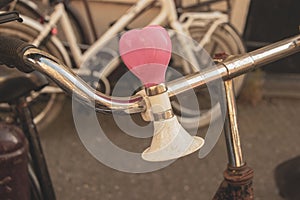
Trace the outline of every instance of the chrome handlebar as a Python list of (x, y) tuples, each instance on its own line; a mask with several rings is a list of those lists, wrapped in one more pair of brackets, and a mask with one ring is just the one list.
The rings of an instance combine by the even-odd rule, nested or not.
[[(23, 59), (26, 64), (39, 71), (47, 76), (61, 87), (67, 94), (72, 95), (81, 102), (90, 106), (94, 106), (96, 111), (101, 112), (107, 112), (134, 113), (144, 112), (146, 109), (146, 105), (142, 96), (136, 95), (129, 97), (114, 97), (108, 96), (94, 89), (85, 82), (70, 69), (61, 62), (52, 56), (42, 51), (35, 48), (29, 48), (24, 52)], [(183, 77), (167, 83), (169, 97), (176, 95), (196, 87), (203, 87), (210, 82), (222, 78), (223, 80), (227, 80), (248, 72), (254, 69), (292, 54), (300, 51), (300, 34), (291, 38), (283, 40), (243, 55), (237, 55), (217, 64), (212, 68), (205, 69), (202, 71)]]

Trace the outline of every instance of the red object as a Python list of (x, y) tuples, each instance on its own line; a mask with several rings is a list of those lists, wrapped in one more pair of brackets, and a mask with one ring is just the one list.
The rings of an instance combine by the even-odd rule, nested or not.
[(53, 35), (57, 35), (58, 31), (57, 28), (52, 28), (51, 33)]
[(172, 50), (172, 46), (170, 38), (167, 31), (163, 27), (159, 26), (149, 26), (139, 30), (132, 30), (125, 33), (121, 38), (119, 44), (119, 48), (120, 54), (124, 62), (131, 72), (135, 74), (142, 82), (146, 87), (150, 87), (165, 82), (165, 75), (168, 64), (170, 60)]

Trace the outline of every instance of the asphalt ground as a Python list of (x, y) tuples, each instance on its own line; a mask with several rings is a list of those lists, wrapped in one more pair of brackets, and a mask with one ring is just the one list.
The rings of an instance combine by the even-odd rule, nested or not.
[[(154, 172), (138, 174), (121, 172), (106, 166), (94, 158), (85, 148), (77, 134), (72, 115), (71, 101), (69, 99), (57, 119), (45, 130), (41, 132), (41, 138), (56, 193), (57, 199), (62, 200), (122, 200), (138, 200), (142, 199), (151, 200), (191, 200), (200, 199), (207, 200), (212, 198), (223, 178), (222, 174), (227, 164), (227, 153), (223, 134), (214, 148), (208, 156), (200, 160), (197, 153), (179, 159), (166, 168)], [(281, 75), (266, 76), (255, 72), (248, 81), (241, 96), (237, 101), (239, 126), (244, 157), (249, 166), (254, 169), (254, 185), (255, 199), (267, 199), (278, 200), (283, 199), (279, 196), (274, 179), (274, 170), (277, 165), (300, 154), (300, 135), (299, 126), (300, 100), (299, 96), (300, 92), (299, 76)], [(114, 143), (129, 150), (141, 151), (149, 145), (150, 140), (136, 140), (132, 137), (126, 135), (117, 128), (109, 115), (99, 115), (99, 118), (107, 128), (107, 134)]]

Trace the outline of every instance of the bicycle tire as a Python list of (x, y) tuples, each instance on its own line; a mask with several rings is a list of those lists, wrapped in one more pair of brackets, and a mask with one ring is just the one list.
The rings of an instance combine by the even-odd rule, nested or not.
[[(30, 106), (33, 111), (34, 120), (39, 130), (46, 128), (56, 117), (60, 111), (63, 105), (65, 99), (65, 95), (62, 93), (42, 94), (33, 92), (31, 96), (36, 96), (31, 99), (28, 97)], [(29, 42), (36, 38), (38, 31), (26, 25), (15, 22), (0, 25), (0, 35), (7, 35)], [(45, 44), (41, 45), (40, 49), (46, 51), (55, 56), (63, 61), (64, 59), (60, 52), (54, 43), (49, 39)], [(41, 100), (44, 100), (43, 105)]]
[(41, 15), (35, 6), (37, 6), (37, 4), (35, 2), (27, 1), (18, 0), (15, 5), (13, 9), (14, 10), (18, 11), (19, 13), (27, 16), (34, 19), (41, 19)]
[[(246, 51), (244, 44), (241, 38), (236, 31), (231, 25), (226, 23), (218, 27), (211, 36), (211, 40), (203, 47), (212, 57), (217, 53), (222, 53), (224, 52), (229, 55), (235, 55), (247, 52)], [(172, 101), (172, 106), (174, 110), (177, 115), (179, 120), (184, 127), (190, 129), (207, 126), (210, 122), (215, 120), (222, 115), (218, 105), (214, 105), (209, 108), (201, 109), (201, 115), (193, 109), (185, 108), (187, 107), (181, 105), (176, 101)], [(199, 42), (202, 38), (206, 29), (202, 27), (192, 26), (189, 31), (193, 40)], [(243, 75), (234, 79), (235, 93), (237, 95), (239, 94), (242, 88), (245, 77), (245, 75)], [(216, 46), (214, 52), (209, 52), (212, 45)]]

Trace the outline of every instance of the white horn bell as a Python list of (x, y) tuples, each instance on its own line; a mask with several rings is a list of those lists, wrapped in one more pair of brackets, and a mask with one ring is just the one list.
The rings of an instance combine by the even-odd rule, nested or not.
[[(178, 121), (176, 116), (172, 112), (170, 101), (165, 86), (162, 84), (156, 87), (148, 88), (146, 92), (149, 96), (148, 97), (151, 107), (152, 115), (154, 126), (154, 133), (152, 141), (150, 147), (145, 150), (142, 154), (142, 158), (147, 161), (153, 161), (151, 162), (161, 161), (165, 161), (174, 159), (182, 157), (192, 153), (196, 151), (202, 147), (205, 141), (200, 137), (196, 136), (191, 136), (181, 125)], [(150, 91), (154, 88), (155, 91)]]
[(185, 156), (194, 152), (201, 148), (204, 144), (204, 140), (200, 137), (195, 136), (191, 136), (179, 123), (175, 116), (170, 119), (168, 119), (161, 121), (154, 121), (154, 135), (150, 147), (145, 150), (142, 154), (142, 158), (147, 161), (165, 161), (174, 159)]

